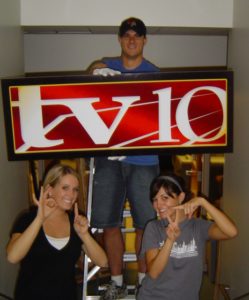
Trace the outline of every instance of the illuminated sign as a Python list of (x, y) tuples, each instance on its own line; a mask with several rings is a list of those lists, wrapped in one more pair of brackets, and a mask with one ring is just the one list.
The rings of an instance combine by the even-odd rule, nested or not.
[(232, 71), (221, 71), (207, 72), (176, 72), (140, 74), (128, 74), (105, 78), (100, 76), (45, 77), (34, 78), (3, 79), (2, 84), (8, 155), (10, 160), (25, 159), (35, 159), (61, 157), (77, 157), (86, 156), (158, 153), (162, 152), (175, 153), (187, 153), (230, 152), (232, 148)]

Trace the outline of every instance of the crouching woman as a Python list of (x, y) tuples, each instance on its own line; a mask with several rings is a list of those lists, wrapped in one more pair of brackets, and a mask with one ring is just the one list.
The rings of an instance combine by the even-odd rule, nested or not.
[(75, 277), (75, 265), (81, 254), (82, 247), (93, 262), (100, 266), (107, 266), (107, 260), (106, 254), (93, 238), (89, 232), (88, 221), (85, 217), (79, 214), (77, 204), (80, 180), (78, 175), (75, 170), (68, 166), (59, 164), (51, 168), (45, 177), (43, 185), (41, 189), (39, 201), (34, 197), (34, 202), (35, 206), (30, 208), (28, 211), (19, 216), (13, 227), (7, 249), (7, 259), (12, 263), (20, 263), (20, 269), (16, 284), (15, 295), (15, 300), (77, 300), (77, 293)]
[[(198, 300), (203, 271), (203, 266), (206, 241), (210, 239), (219, 240), (225, 240), (233, 238), (237, 235), (237, 229), (235, 225), (226, 215), (211, 204), (205, 199), (201, 197), (196, 197), (189, 199), (189, 193), (186, 191), (184, 182), (181, 177), (172, 174), (167, 176), (159, 176), (152, 182), (150, 190), (153, 206), (159, 216), (159, 220), (154, 220), (148, 223), (145, 230), (142, 243), (141, 256), (145, 256), (147, 269), (147, 273), (138, 291), (137, 300), (180, 300), (184, 299), (193, 300)], [(198, 208), (203, 208), (211, 217), (213, 222), (198, 218), (193, 217), (194, 213)]]

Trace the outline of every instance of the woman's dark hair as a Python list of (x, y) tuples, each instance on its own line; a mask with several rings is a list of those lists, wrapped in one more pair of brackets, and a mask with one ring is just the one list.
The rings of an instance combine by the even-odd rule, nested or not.
[(152, 202), (154, 198), (162, 186), (166, 192), (167, 192), (169, 196), (174, 197), (174, 194), (178, 195), (182, 192), (186, 193), (185, 194), (185, 198), (183, 202), (181, 203), (184, 203), (191, 199), (192, 194), (191, 193), (191, 192), (187, 190), (185, 182), (183, 178), (173, 173), (168, 173), (170, 174), (161, 175), (157, 176), (152, 182), (150, 186), (150, 198)]

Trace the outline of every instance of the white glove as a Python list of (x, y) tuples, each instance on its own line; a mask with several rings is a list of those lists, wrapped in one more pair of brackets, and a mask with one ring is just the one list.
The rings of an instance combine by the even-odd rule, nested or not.
[(116, 160), (121, 161), (125, 159), (127, 157), (125, 156), (110, 156), (109, 155), (108, 160)]
[(93, 75), (101, 75), (105, 77), (109, 76), (113, 76), (121, 74), (121, 72), (119, 71), (108, 68), (98, 68), (100, 69), (96, 69), (93, 71)]

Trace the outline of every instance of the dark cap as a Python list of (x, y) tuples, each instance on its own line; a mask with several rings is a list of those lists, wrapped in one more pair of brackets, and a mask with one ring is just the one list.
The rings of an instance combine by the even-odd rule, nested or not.
[(146, 36), (146, 27), (142, 20), (141, 20), (137, 18), (132, 17), (127, 19), (122, 22), (119, 28), (119, 36), (122, 37), (128, 30), (132, 30), (136, 32), (139, 36)]

